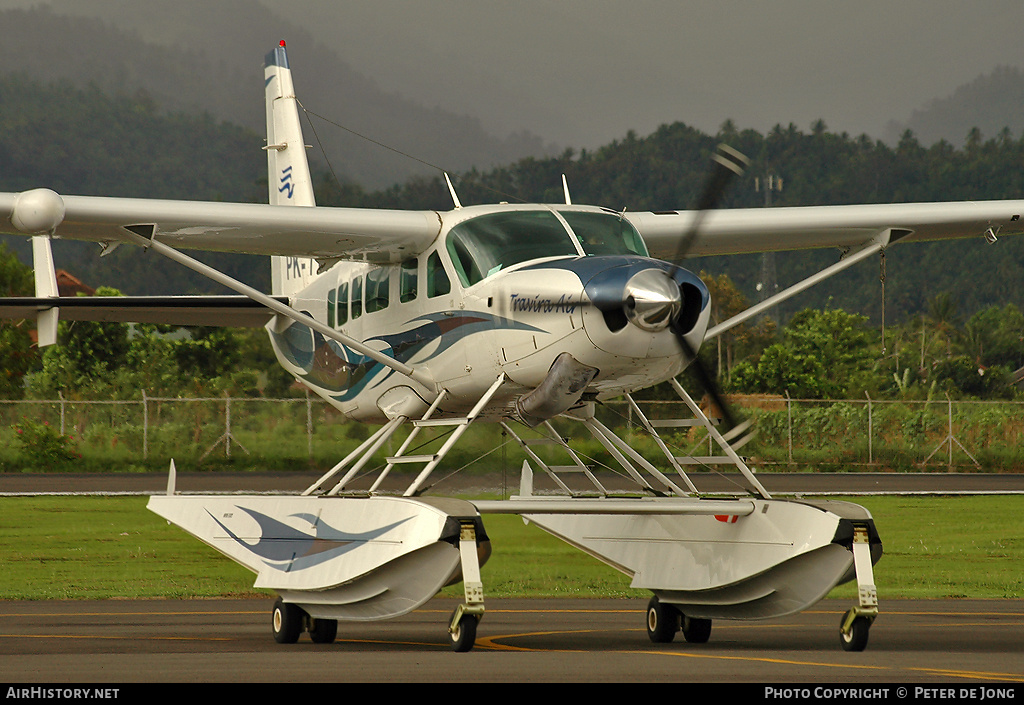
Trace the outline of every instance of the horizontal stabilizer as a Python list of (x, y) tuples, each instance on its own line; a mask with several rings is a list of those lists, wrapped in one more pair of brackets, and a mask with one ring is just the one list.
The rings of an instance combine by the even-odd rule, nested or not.
[(0, 297), (0, 319), (31, 319), (46, 311), (60, 308), (62, 319), (71, 321), (126, 322), (161, 324), (185, 326), (260, 327), (266, 324), (275, 313), (246, 296), (78, 296), (74, 297)]

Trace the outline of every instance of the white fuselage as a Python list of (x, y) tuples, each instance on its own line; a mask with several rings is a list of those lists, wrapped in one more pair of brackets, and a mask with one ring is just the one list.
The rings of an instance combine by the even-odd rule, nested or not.
[[(507, 380), (486, 411), (493, 416), (510, 412), (515, 400), (542, 384), (557, 357), (567, 352), (580, 365), (598, 370), (585, 393), (602, 399), (655, 384), (678, 374), (689, 362), (672, 327), (649, 331), (632, 324), (622, 312), (625, 284), (634, 273), (654, 269), (678, 284), (684, 298), (682, 328), (692, 351), (698, 349), (708, 322), (708, 294), (700, 280), (686, 271), (648, 257), (638, 234), (616, 214), (599, 208), (579, 206), (500, 206), (465, 207), (439, 215), (442, 229), (433, 246), (403, 262), (340, 262), (317, 276), (313, 260), (284, 260), (282, 269), (293, 306), (349, 336), (427, 374), (439, 387), (449, 391), (441, 412), (463, 413), (474, 405), (502, 372)], [(352, 419), (380, 422), (397, 413), (410, 416), (427, 407), (437, 392), (299, 324), (275, 321), (268, 326), (277, 356), (286, 369)]]

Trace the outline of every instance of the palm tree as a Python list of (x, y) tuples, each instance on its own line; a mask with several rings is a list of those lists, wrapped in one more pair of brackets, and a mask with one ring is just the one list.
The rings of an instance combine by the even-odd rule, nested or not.
[(928, 304), (928, 318), (937, 334), (943, 337), (946, 343), (946, 357), (952, 357), (952, 343), (957, 334), (961, 321), (955, 302), (949, 292), (944, 292), (934, 297)]

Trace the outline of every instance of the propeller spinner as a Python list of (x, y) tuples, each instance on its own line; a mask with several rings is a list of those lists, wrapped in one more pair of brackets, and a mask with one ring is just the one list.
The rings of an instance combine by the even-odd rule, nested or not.
[(659, 269), (645, 269), (632, 276), (626, 283), (623, 293), (624, 300), (623, 307), (628, 320), (642, 330), (655, 332), (665, 329), (678, 317), (682, 307), (682, 297), (680, 289), (676, 282)]

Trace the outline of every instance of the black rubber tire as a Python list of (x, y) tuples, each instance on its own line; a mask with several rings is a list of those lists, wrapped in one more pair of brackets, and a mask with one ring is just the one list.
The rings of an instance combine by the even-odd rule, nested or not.
[(296, 643), (303, 629), (304, 610), (293, 604), (285, 603), (279, 597), (274, 605), (272, 613), (272, 627), (274, 638), (277, 643), (286, 644)]
[(865, 617), (858, 617), (854, 619), (848, 634), (841, 629), (852, 609), (843, 615), (840, 625), (841, 625), (840, 640), (843, 650), (851, 652), (860, 652), (865, 649), (868, 641), (871, 620)]
[(314, 643), (323, 644), (329, 644), (335, 641), (337, 633), (337, 620), (325, 619), (312, 619), (310, 625), (309, 630), (310, 638)]
[(464, 614), (457, 625), (455, 631), (450, 634), (452, 641), (452, 645), (453, 651), (462, 653), (470, 651), (474, 647), (478, 621), (476, 616), (469, 614)]
[(700, 618), (692, 618), (684, 615), (682, 619), (682, 625), (681, 630), (686, 641), (690, 643), (706, 643), (709, 639), (712, 627), (712, 620)]
[(680, 630), (681, 614), (674, 606), (661, 603), (656, 594), (650, 599), (647, 609), (646, 623), (648, 636), (653, 643), (669, 643), (674, 640), (675, 634)]

